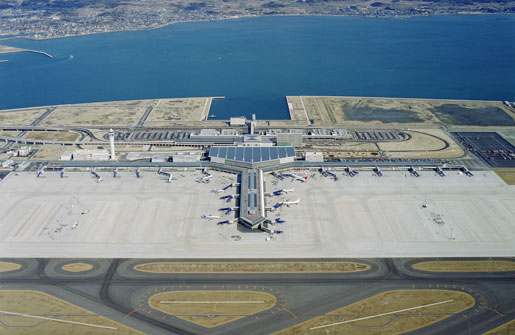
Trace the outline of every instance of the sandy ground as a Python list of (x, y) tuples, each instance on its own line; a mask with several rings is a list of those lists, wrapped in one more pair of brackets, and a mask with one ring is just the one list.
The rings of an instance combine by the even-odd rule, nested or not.
[(515, 187), (507, 186), (494, 172), (480, 172), (471, 177), (449, 172), (442, 178), (431, 172), (421, 172), (421, 178), (410, 177), (408, 172), (383, 171), (384, 177), (380, 178), (364, 171), (354, 178), (344, 177), (342, 172), (336, 172), (340, 178), (337, 182), (310, 171), (307, 183), (281, 181), (267, 175), (265, 191), (294, 187), (294, 193), (266, 200), (270, 207), (278, 201), (301, 199), (301, 203), (268, 213), (268, 218), (280, 217), (288, 222), (276, 226), (285, 232), (268, 241), (266, 233), (249, 231), (235, 224), (218, 226), (215, 220), (201, 219), (201, 215), (219, 215), (222, 220), (233, 219), (217, 210), (223, 207), (234, 206), (234, 202), (226, 203), (210, 191), (234, 182), (235, 175), (216, 172), (209, 184), (196, 184), (195, 179), (201, 175), (200, 171), (176, 172), (171, 183), (154, 171), (142, 171), (143, 178), (137, 179), (134, 172), (120, 170), (121, 177), (114, 179), (112, 172), (97, 170), (104, 179), (98, 184), (90, 172), (68, 172), (66, 178), (61, 179), (58, 172), (47, 172), (44, 178), (36, 178), (35, 173), (12, 173), (0, 182), (0, 210), (5, 214), (0, 217), (0, 253), (5, 257), (131, 257), (216, 258), (255, 257), (258, 249), (260, 257), (372, 257), (513, 256), (515, 252), (515, 232), (512, 219), (515, 215)]
[(370, 270), (370, 265), (361, 263), (351, 262), (256, 262), (243, 262), (233, 263), (227, 262), (223, 263), (215, 262), (204, 263), (200, 262), (189, 263), (179, 262), (156, 262), (152, 263), (146, 263), (137, 265), (133, 268), (138, 271), (154, 273), (350, 273)]
[(504, 180), (504, 182), (505, 182), (510, 185), (515, 185), (515, 169), (513, 168), (497, 168), (492, 170), (498, 175), (498, 176)]
[(1, 314), (0, 319), (3, 323), (9, 326), (7, 334), (17, 335), (28, 334), (74, 334), (85, 335), (90, 334), (109, 335), (122, 334), (126, 335), (143, 334), (140, 332), (106, 318), (101, 316), (98, 316), (87, 310), (42, 292), (30, 290), (6, 290), (2, 289), (0, 292), (0, 309), (3, 311), (41, 316), (96, 325), (112, 327), (116, 329), (105, 329), (88, 326), (35, 319), (26, 317)]
[(14, 126), (12, 125), (21, 126), (25, 126), (36, 120), (40, 116), (47, 110), (44, 108), (35, 108), (37, 109), (32, 108), (32, 109), (7, 110), (0, 111), (0, 125), (5, 126)]
[(128, 106), (103, 106), (95, 107), (84, 104), (82, 105), (77, 105), (61, 106), (57, 108), (38, 125), (43, 126), (127, 126), (135, 126), (145, 112), (145, 108)]
[(41, 131), (26, 132), (28, 133), (23, 136), (23, 139), (45, 140), (56, 141), (74, 141), (80, 137), (80, 134), (75, 132), (61, 131), (56, 132), (54, 131), (49, 132)]
[[(386, 334), (398, 334), (421, 328), (449, 317), (473, 306), (475, 302), (474, 298), (467, 293), (449, 290), (397, 290), (384, 292), (331, 312), (326, 315), (303, 322), (275, 333), (276, 335), (303, 334), (361, 334), (365, 335)], [(421, 309), (403, 312), (401, 317), (396, 317), (392, 315), (383, 316), (345, 324), (337, 325), (330, 327), (310, 330), (310, 328), (379, 314), (424, 305), (441, 302), (451, 300), (452, 302), (428, 307)]]
[(212, 98), (208, 97), (209, 98), (192, 98), (170, 99), (160, 99), (156, 104), (144, 124), (146, 126), (167, 126), (177, 121), (202, 121), (207, 119), (212, 101)]
[(494, 260), (476, 261), (447, 261), (442, 260), (438, 261), (432, 261), (416, 263), (412, 266), (414, 269), (433, 272), (494, 272), (515, 271), (515, 262)]
[(8, 46), (0, 45), (0, 54), (9, 53), (20, 52), (25, 50), (23, 49), (17, 48)]

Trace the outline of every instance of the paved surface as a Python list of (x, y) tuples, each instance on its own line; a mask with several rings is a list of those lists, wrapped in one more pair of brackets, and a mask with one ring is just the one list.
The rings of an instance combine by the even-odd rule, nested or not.
[[(339, 178), (336, 182), (313, 171), (296, 171), (296, 175), (309, 176), (306, 183), (286, 179), (281, 181), (270, 175), (265, 176), (265, 192), (294, 188), (294, 192), (277, 197), (267, 197), (267, 207), (272, 207), (276, 202), (300, 199), (300, 205), (284, 206), (266, 215), (272, 219), (279, 217), (287, 222), (275, 227), (285, 232), (270, 241), (264, 232), (252, 232), (236, 224), (219, 226), (217, 221), (234, 219), (234, 212), (226, 216), (218, 209), (237, 205), (234, 199), (228, 203), (218, 198), (225, 194), (234, 194), (234, 189), (218, 194), (211, 193), (211, 189), (219, 189), (235, 181), (235, 175), (213, 171), (214, 176), (209, 183), (196, 183), (195, 179), (202, 176), (201, 171), (191, 171), (174, 173), (174, 180), (169, 184), (166, 177), (153, 172), (143, 172), (143, 178), (137, 179), (134, 172), (120, 170), (121, 177), (113, 178), (113, 173), (97, 170), (104, 180), (99, 184), (90, 172), (67, 172), (65, 178), (60, 178), (59, 172), (48, 171), (43, 177), (37, 178), (35, 172), (10, 173), (0, 184), (0, 254), (5, 257), (149, 257), (218, 258), (246, 257), (408, 257), (451, 256), (515, 256), (515, 232), (512, 227), (515, 214), (515, 186), (507, 186), (494, 172), (476, 172), (473, 178), (449, 170), (444, 178), (431, 171), (423, 171), (420, 178), (411, 177), (408, 172), (383, 171), (384, 177), (376, 177), (372, 171), (364, 171), (352, 178), (334, 170)], [(220, 219), (209, 220), (201, 219), (202, 214), (220, 216)]]
[[(435, 324), (410, 333), (415, 334), (480, 334), (515, 318), (515, 272), (491, 273), (433, 273), (414, 270), (411, 264), (435, 259), (359, 259), (352, 260), (372, 265), (371, 270), (348, 274), (154, 274), (138, 272), (133, 269), (134, 265), (161, 260), (143, 259), (122, 260), (118, 259), (82, 259), (0, 259), (20, 264), (21, 268), (14, 271), (0, 273), (0, 290), (21, 289), (42, 291), (116, 321), (149, 334), (268, 334), (318, 316), (385, 291), (404, 289), (437, 289), (462, 291), (471, 295), (476, 302), (473, 307)], [(266, 292), (276, 296), (278, 304), (267, 310), (212, 329), (207, 329), (163, 313), (148, 306), (148, 298), (154, 294), (171, 291), (201, 290), (234, 290)], [(71, 273), (61, 270), (64, 265), (78, 262), (90, 264), (94, 267), (86, 272)], [(47, 311), (42, 311), (43, 316), (62, 317), (53, 315)], [(1, 308), (8, 311), (9, 305)], [(160, 259), (167, 262), (175, 260)], [(502, 260), (515, 261), (513, 258)]]

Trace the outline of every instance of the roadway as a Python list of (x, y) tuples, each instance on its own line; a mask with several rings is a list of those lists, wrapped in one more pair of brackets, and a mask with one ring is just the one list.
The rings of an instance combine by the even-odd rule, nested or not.
[[(22, 265), (20, 269), (8, 272), (0, 272), (0, 289), (30, 289), (45, 292), (143, 332), (153, 334), (269, 334), (385, 291), (403, 289), (441, 289), (462, 291), (471, 295), (475, 301), (475, 306), (434, 324), (409, 333), (412, 334), (479, 334), (512, 320), (515, 315), (515, 272), (493, 273), (423, 273), (410, 267), (411, 263), (429, 260), (425, 259), (341, 259), (310, 260), (296, 259), (294, 261), (352, 261), (370, 264), (370, 269), (362, 272), (333, 274), (287, 274), (224, 273), (182, 274), (175, 273), (167, 274), (144, 273), (134, 270), (135, 265), (157, 261), (175, 262), (184, 260), (157, 259), (0, 259)], [(171, 290), (225, 290), (264, 291), (277, 297), (277, 303), (272, 308), (217, 327), (208, 329), (164, 313), (149, 307), (147, 300), (150, 295)], [(75, 273), (62, 271), (62, 265), (78, 262), (92, 265), (92, 269)], [(187, 262), (217, 262), (213, 259), (198, 259)], [(226, 259), (222, 262), (239, 262)], [(511, 258), (502, 260), (515, 261)]]

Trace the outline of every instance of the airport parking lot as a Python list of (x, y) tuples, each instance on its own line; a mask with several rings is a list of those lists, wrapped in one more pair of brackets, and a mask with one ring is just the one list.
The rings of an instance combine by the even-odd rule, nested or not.
[[(270, 240), (267, 233), (249, 231), (235, 224), (217, 225), (218, 219), (201, 219), (202, 215), (220, 216), (220, 220), (232, 220), (234, 213), (224, 216), (219, 208), (235, 206), (234, 199), (227, 203), (210, 190), (221, 188), (235, 181), (235, 175), (214, 171), (209, 183), (196, 183), (195, 179), (202, 176), (200, 170), (174, 172), (174, 179), (168, 184), (166, 176), (158, 175), (155, 170), (143, 171), (143, 178), (137, 179), (133, 171), (120, 171), (121, 177), (113, 178), (112, 172), (97, 170), (104, 180), (99, 184), (90, 172), (69, 172), (61, 179), (58, 172), (47, 171), (44, 177), (37, 178), (34, 172), (11, 173), (0, 184), (0, 209), (4, 214), (0, 219), (0, 251), (4, 257), (61, 257), (64, 253), (69, 257), (273, 257), (364, 257), (437, 256), (511, 256), (515, 251), (515, 234), (511, 223), (515, 213), (515, 188), (507, 185), (492, 172), (478, 172), (471, 178), (457, 172), (446, 172), (446, 177), (437, 176), (434, 171), (422, 171), (419, 179), (403, 171), (383, 171), (384, 177), (376, 177), (372, 171), (362, 171), (358, 176), (350, 177), (337, 170), (338, 181), (322, 176), (314, 170), (295, 171), (296, 175), (309, 177), (307, 182), (280, 180), (270, 175), (265, 178), (266, 192), (294, 188), (294, 192), (267, 200), (267, 207), (273, 206), (277, 201), (300, 200), (299, 205), (283, 206), (267, 215), (272, 219), (279, 217), (287, 222), (275, 226), (285, 232)], [(235, 194), (233, 188), (223, 194)]]

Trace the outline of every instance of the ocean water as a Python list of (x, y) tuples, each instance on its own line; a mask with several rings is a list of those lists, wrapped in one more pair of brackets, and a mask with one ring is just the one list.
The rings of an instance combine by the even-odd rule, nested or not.
[(465, 15), (422, 17), (394, 20), (348, 17), (267, 17), (221, 21), (177, 24), (154, 30), (123, 32), (36, 41), (21, 39), (0, 41), (0, 44), (45, 51), (55, 56), (51, 59), (39, 54), (19, 53), (0, 55), (6, 62), (0, 63), (0, 109), (71, 103), (174, 97), (225, 96), (225, 100), (214, 102), (211, 112), (219, 118), (256, 113), (260, 119), (289, 119), (285, 95), (331, 95), (502, 100), (515, 100), (515, 15)]

